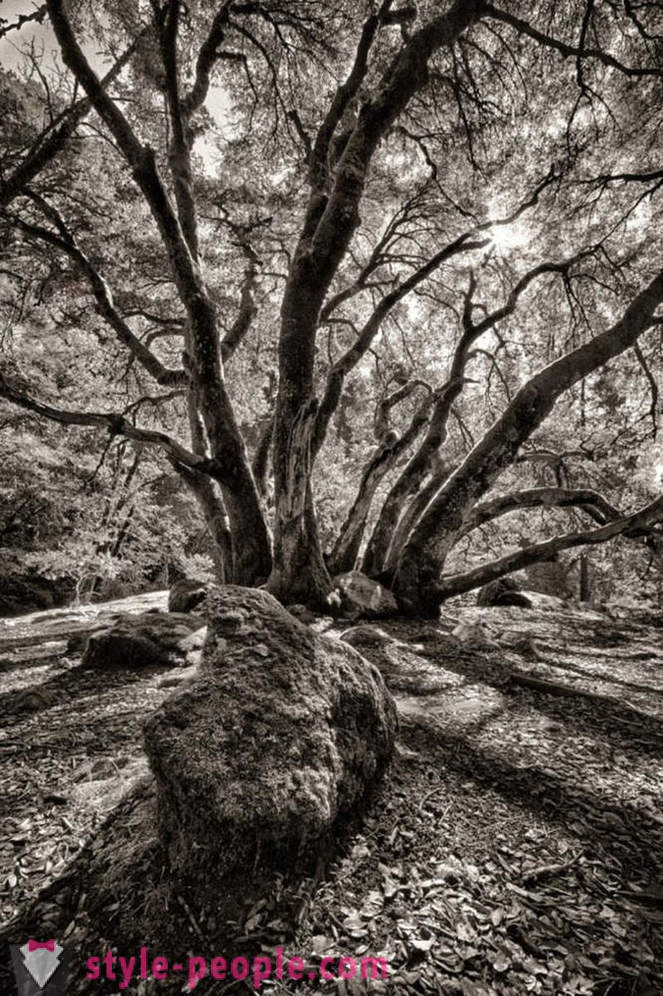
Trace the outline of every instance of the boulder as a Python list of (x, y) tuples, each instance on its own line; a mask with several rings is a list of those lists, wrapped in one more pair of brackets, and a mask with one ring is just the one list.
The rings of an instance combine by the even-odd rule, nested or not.
[(516, 581), (510, 577), (504, 577), (488, 583), (479, 590), (477, 597), (477, 605), (484, 607), (509, 606), (531, 607), (531, 601), (521, 591)]
[(493, 638), (493, 630), (480, 620), (463, 620), (453, 630), (451, 634), (458, 642), (467, 646), (480, 648), (485, 647), (495, 647), (498, 645)]
[(183, 578), (175, 583), (170, 589), (168, 597), (168, 611), (172, 613), (183, 613), (190, 612), (195, 609), (202, 603), (206, 596), (208, 586), (202, 583), (191, 579)]
[(395, 640), (381, 629), (375, 626), (366, 624), (352, 627), (344, 631), (340, 636), (341, 640), (356, 648), (364, 646), (373, 646), (393, 643)]
[(392, 593), (382, 585), (358, 571), (353, 571), (336, 576), (333, 581), (339, 592), (341, 599), (341, 614), (356, 618), (379, 618), (396, 614), (398, 610), (398, 605)]
[(273, 862), (326, 835), (338, 816), (356, 808), (381, 773), (392, 754), (397, 728), (396, 706), (378, 670), (345, 643), (321, 636), (294, 618), (268, 592), (231, 586), (214, 589), (207, 598), (208, 632), (198, 673), (186, 690), (167, 699), (145, 724), (145, 747), (156, 778), (160, 832), (175, 877), (221, 875), (243, 869), (250, 876), (259, 855)]
[(317, 616), (306, 606), (298, 603), (287, 606), (287, 611), (301, 622), (308, 625), (316, 622)]
[(526, 601), (526, 607), (541, 610), (564, 610), (569, 608), (569, 602), (564, 598), (535, 591), (527, 590), (520, 593)]
[(138, 669), (160, 666), (170, 667), (191, 662), (191, 655), (201, 646), (204, 636), (204, 621), (200, 617), (182, 613), (147, 612), (137, 615), (128, 615), (116, 621), (109, 627), (92, 633), (87, 642), (82, 660), (82, 667), (99, 670)]

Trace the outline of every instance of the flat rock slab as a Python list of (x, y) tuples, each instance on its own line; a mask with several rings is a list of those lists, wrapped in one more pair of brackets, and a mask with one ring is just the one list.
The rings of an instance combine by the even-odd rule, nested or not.
[(106, 777), (90, 777), (79, 782), (73, 789), (71, 793), (71, 801), (77, 806), (87, 809), (92, 809), (100, 815), (105, 815), (114, 809), (125, 795), (135, 788), (139, 781), (151, 775), (147, 759), (143, 756), (130, 760), (128, 764), (112, 772), (102, 772)]
[(10, 619), (0, 619), (0, 656), (5, 651), (20, 647), (35, 646), (57, 640), (67, 640), (78, 634), (82, 636), (102, 626), (107, 626), (128, 613), (143, 613), (151, 611), (166, 611), (168, 591), (157, 591), (101, 603), (41, 611)]
[(432, 730), (457, 732), (468, 729), (493, 717), (508, 707), (506, 697), (495, 688), (481, 683), (458, 686), (447, 691), (425, 696), (417, 695), (408, 696), (396, 695), (396, 701), (401, 722), (406, 725), (416, 725)]

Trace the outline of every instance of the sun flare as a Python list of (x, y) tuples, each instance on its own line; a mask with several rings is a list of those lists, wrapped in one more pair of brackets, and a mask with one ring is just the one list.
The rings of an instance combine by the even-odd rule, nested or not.
[(513, 222), (515, 223), (494, 226), (491, 231), (491, 238), (495, 247), (498, 252), (504, 252), (522, 247), (527, 244), (530, 238), (530, 234), (526, 225), (520, 222)]

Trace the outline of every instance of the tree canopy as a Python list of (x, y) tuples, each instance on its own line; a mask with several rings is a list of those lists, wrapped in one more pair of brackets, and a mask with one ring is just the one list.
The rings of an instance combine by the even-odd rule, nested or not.
[[(662, 451), (658, 436), (663, 270), (659, 250), (661, 163), (658, 151), (663, 87), (663, 12), (655, 5), (606, 0), (551, 2), (356, 3), (312, 0), (47, 2), (40, 8), (20, 3), (0, 24), (0, 44), (18, 52), (0, 76), (0, 309), (0, 446), (11, 468), (5, 495), (13, 504), (0, 545), (29, 547), (35, 536), (17, 529), (15, 509), (22, 500), (34, 524), (52, 506), (93, 549), (87, 558), (155, 557), (155, 537), (190, 520), (193, 503), (207, 531), (216, 572), (223, 581), (266, 586), (284, 602), (325, 603), (334, 575), (357, 567), (390, 585), (404, 611), (435, 612), (442, 600), (568, 549), (621, 540), (637, 551), (641, 572), (660, 555)], [(164, 480), (182, 494), (163, 514)], [(49, 498), (55, 476), (71, 498)]]

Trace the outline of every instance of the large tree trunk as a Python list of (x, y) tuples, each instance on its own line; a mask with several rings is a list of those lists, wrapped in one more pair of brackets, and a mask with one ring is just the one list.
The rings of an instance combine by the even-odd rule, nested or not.
[(302, 303), (291, 305), (291, 296), (297, 296), (293, 287), (286, 292), (283, 311), (283, 340), (280, 359), (280, 379), (275, 422), (273, 454), (275, 489), (274, 557), (268, 588), (283, 603), (301, 602), (313, 605), (324, 604), (332, 586), (322, 553), (311, 491), (311, 440), (317, 405), (312, 395), (314, 337), (310, 337), (310, 321), (317, 322), (318, 306), (313, 294), (308, 305), (312, 311), (297, 314)]
[(644, 331), (651, 326), (655, 310), (663, 300), (663, 271), (633, 299), (620, 320), (609, 329), (543, 369), (520, 389), (501, 417), (484, 435), (428, 508), (414, 530), (398, 563), (393, 587), (405, 610), (435, 616), (442, 598), (448, 597), (448, 590), (439, 580), (448, 554), (478, 499), (493, 485), (501, 473), (514, 461), (521, 446), (550, 413), (558, 397), (570, 387), (633, 345)]
[(313, 369), (318, 321), (324, 299), (360, 220), (359, 210), (370, 162), (381, 139), (428, 79), (428, 60), (439, 47), (452, 44), (482, 13), (479, 1), (457, 1), (412, 36), (393, 60), (370, 98), (363, 101), (347, 141), (342, 146), (337, 160), (331, 152), (332, 138), (347, 108), (357, 95), (368, 68), (368, 54), (382, 23), (380, 15), (372, 13), (365, 22), (352, 69), (338, 91), (319, 130), (309, 158), (310, 199), (283, 300), (279, 360), (280, 379), (276, 415), (274, 447), (276, 517), (275, 522), (275, 562), (269, 588), (282, 600), (293, 600), (293, 595), (309, 587), (308, 602), (324, 599), (332, 585), (321, 555), (310, 494), (312, 437), (316, 429), (310, 415), (313, 396)]
[(388, 548), (386, 560), (386, 570), (393, 572), (410, 535), (415, 526), (452, 472), (456, 469), (456, 465), (445, 464), (443, 460), (438, 460), (430, 478), (413, 498), (408, 506), (402, 514)]
[(331, 555), (329, 564), (332, 574), (340, 574), (354, 570), (358, 556), (372, 502), (379, 485), (394, 464), (394, 445), (390, 443), (382, 443), (376, 450), (364, 471), (355, 500), (342, 526)]

